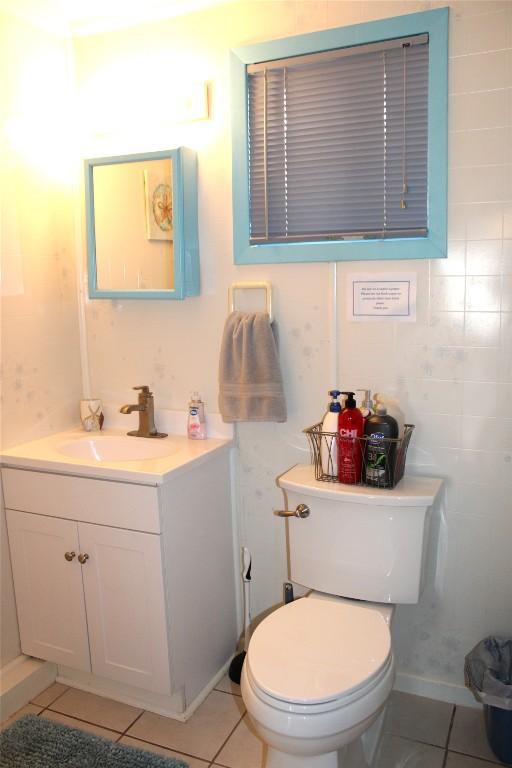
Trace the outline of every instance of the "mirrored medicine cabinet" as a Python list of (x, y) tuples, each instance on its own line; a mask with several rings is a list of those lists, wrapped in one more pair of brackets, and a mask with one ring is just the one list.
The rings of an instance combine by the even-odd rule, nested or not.
[(199, 256), (197, 226), (197, 178), (196, 155), (192, 150), (182, 147), (165, 151), (89, 159), (85, 160), (85, 183), (89, 298), (168, 299), (181, 299), (199, 294)]

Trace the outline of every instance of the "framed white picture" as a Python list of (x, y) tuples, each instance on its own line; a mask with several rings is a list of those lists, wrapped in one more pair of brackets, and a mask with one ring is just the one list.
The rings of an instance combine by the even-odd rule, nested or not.
[(157, 169), (144, 169), (145, 210), (146, 216), (146, 232), (148, 240), (160, 240), (173, 241), (173, 208), (172, 185), (172, 166), (171, 173), (163, 173)]

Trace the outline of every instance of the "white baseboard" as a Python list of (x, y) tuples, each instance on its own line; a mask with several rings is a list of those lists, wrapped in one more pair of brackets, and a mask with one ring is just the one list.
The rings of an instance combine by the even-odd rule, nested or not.
[(221, 679), (225, 676), (228, 671), (232, 659), (230, 659), (219, 671), (188, 706), (183, 714), (183, 718), (185, 721), (189, 719), (195, 711), (203, 702)]
[(5, 666), (0, 671), (0, 721), (4, 721), (55, 681), (57, 670), (56, 665), (51, 663), (32, 658), (22, 654)]
[(224, 675), (229, 667), (230, 659), (209, 682), (192, 702), (186, 707), (183, 692), (180, 690), (171, 695), (157, 694), (100, 677), (64, 666), (58, 666), (57, 682), (123, 703), (150, 711), (185, 723)]
[(478, 708), (482, 706), (467, 688), (463, 686), (434, 679), (430, 679), (403, 673), (397, 673), (394, 686), (395, 690), (463, 706)]

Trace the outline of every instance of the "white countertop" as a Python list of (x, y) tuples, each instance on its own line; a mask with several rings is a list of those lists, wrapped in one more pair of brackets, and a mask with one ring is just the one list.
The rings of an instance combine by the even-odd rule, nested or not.
[[(204, 440), (191, 440), (181, 435), (171, 435), (157, 441), (161, 446), (169, 444), (170, 454), (162, 457), (117, 461), (98, 461), (93, 459), (73, 458), (61, 452), (58, 447), (73, 440), (95, 439), (100, 440), (106, 436), (126, 436), (126, 430), (114, 429), (104, 429), (100, 432), (87, 433), (78, 429), (61, 432), (41, 439), (21, 444), (3, 451), (0, 456), (2, 466), (31, 470), (150, 485), (162, 485), (172, 474), (181, 473), (208, 460), (212, 453), (229, 449), (233, 441), (229, 438), (208, 438)], [(139, 440), (149, 440), (145, 438), (132, 437), (128, 439)]]

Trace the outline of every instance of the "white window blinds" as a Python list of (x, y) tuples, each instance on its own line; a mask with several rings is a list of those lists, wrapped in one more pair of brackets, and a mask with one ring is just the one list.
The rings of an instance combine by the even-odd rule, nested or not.
[(392, 237), (419, 237), (427, 235), (427, 143), (428, 35), (423, 35), (248, 66), (249, 179), (250, 183), (250, 232), (251, 244)]

